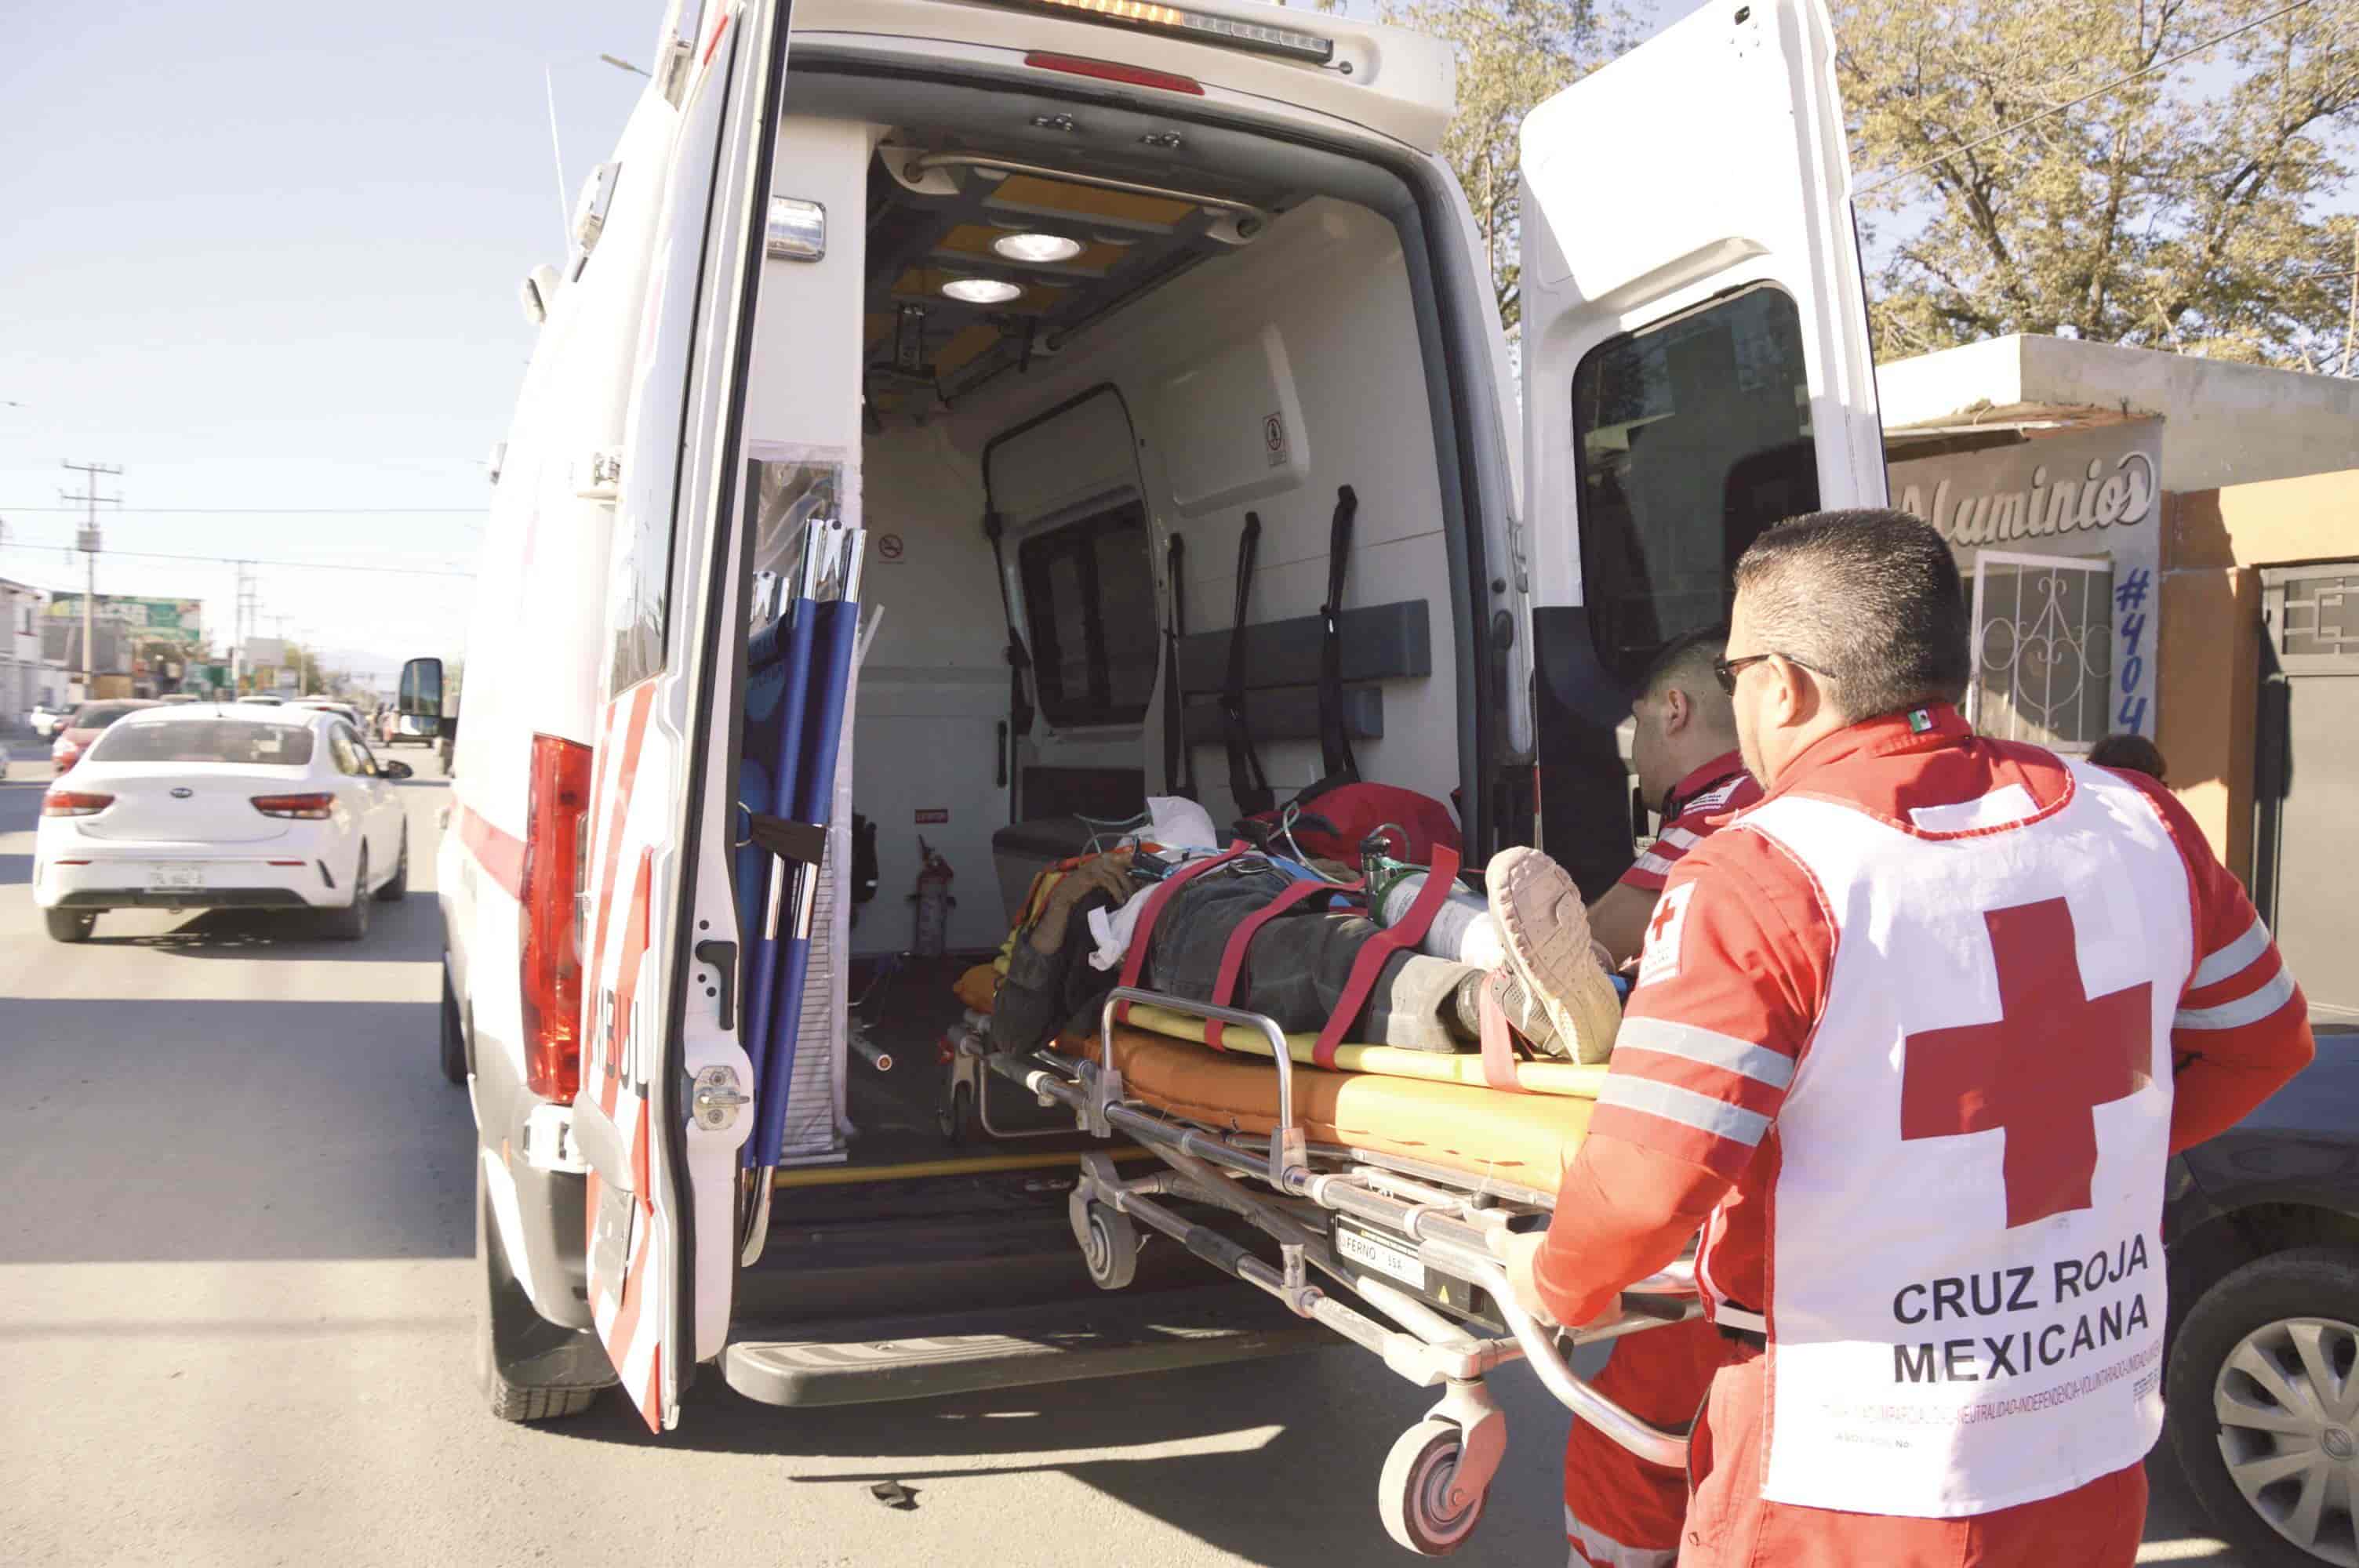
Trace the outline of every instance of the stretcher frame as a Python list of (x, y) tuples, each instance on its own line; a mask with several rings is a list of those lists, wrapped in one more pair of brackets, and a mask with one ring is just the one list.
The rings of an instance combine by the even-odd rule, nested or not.
[[(1068, 1214), (1093, 1281), (1110, 1291), (1130, 1283), (1144, 1225), (1376, 1357), (1415, 1386), (1444, 1389), (1442, 1399), (1394, 1444), (1378, 1486), (1379, 1512), (1396, 1542), (1427, 1556), (1451, 1552), (1472, 1534), (1506, 1449), (1506, 1417), (1484, 1380), (1499, 1367), (1524, 1360), (1564, 1409), (1642, 1460), (1684, 1471), (1688, 1439), (1635, 1417), (1573, 1373), (1566, 1350), (1701, 1315), (1692, 1263), (1684, 1260), (1629, 1288), (1615, 1316), (1571, 1332), (1542, 1325), (1516, 1306), (1501, 1258), (1516, 1220), (1553, 1213), (1553, 1195), (1397, 1156), (1309, 1141), (1294, 1113), (1294, 1066), (1280, 1026), (1269, 1016), (1135, 988), (1116, 987), (1100, 1011), (1100, 1061), (1089, 1062), (1049, 1051), (992, 1052), (978, 1030), (961, 1033), (952, 1065), (955, 1082), (994, 1073), (1027, 1089), (1042, 1106), (1071, 1108), (1080, 1130), (1103, 1140), (1121, 1134), (1157, 1154), (1169, 1168), (1125, 1179), (1108, 1154), (1084, 1153)], [(1279, 1099), (1274, 1131), (1266, 1139), (1202, 1126), (1127, 1098), (1114, 1047), (1116, 1011), (1123, 1003), (1145, 1004), (1264, 1033), (1272, 1046)], [(1484, 1293), (1511, 1333), (1497, 1337), (1480, 1321), (1461, 1321), (1343, 1254), (1335, 1242), (1338, 1217), (1400, 1238), (1428, 1272)], [(1206, 1203), (1246, 1222), (1278, 1243), (1277, 1263), (1169, 1206), (1169, 1198)], [(1395, 1327), (1331, 1294), (1310, 1278), (1313, 1269), (1341, 1282)]]

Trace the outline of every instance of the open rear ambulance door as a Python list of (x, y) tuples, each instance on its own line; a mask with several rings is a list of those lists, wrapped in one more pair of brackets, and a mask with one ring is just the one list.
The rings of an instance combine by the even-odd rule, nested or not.
[(591, 845), (578, 932), (582, 955), (584, 1044), (574, 1131), (587, 1164), (587, 1274), (595, 1324), (625, 1390), (654, 1431), (672, 1427), (694, 1363), (719, 1354), (727, 1333), (734, 1276), (739, 1150), (751, 1130), (752, 1067), (736, 1034), (736, 936), (725, 827), (733, 780), (711, 776), (717, 697), (734, 671), (737, 548), (733, 536), (745, 380), (759, 267), (758, 246), (787, 53), (788, 0), (674, 0), (671, 35), (680, 46), (660, 76), (682, 107), (643, 316), (619, 481), (603, 704), (584, 829)]
[(1882, 445), (1831, 24), (1821, 0), (1715, 0), (1531, 112), (1522, 124), (1522, 363), (1527, 508), (1534, 534), (1533, 635), (1545, 842), (1593, 895), (1628, 863), (1630, 797), (1612, 741), (1639, 670), (1666, 640), (1723, 617), (1730, 566), (1761, 526), (1803, 511), (1885, 502)]

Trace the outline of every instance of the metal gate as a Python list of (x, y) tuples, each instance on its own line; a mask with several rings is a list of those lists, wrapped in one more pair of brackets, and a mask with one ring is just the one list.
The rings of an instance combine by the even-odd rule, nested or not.
[(1967, 693), (1966, 718), (1979, 734), (1998, 739), (2027, 741), (2065, 752), (2085, 752), (2106, 733), (2111, 692), (2112, 564), (2109, 557), (2038, 556), (1985, 549), (1976, 553), (1972, 592), (1973, 678)]
[(2308, 998), (2315, 1018), (2359, 1023), (2359, 977), (2352, 961), (2359, 924), (2347, 875), (2359, 858), (2359, 559), (2308, 566), (2262, 568), (2265, 641), (2256, 765), (2255, 901)]

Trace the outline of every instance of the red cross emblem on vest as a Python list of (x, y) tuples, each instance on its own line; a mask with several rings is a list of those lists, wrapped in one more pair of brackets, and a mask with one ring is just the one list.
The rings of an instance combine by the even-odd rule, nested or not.
[(2133, 1094), (2149, 1082), (2153, 1043), (2150, 983), (2144, 982), (2091, 999), (2083, 989), (2071, 917), (2066, 901), (2059, 898), (1985, 913), (2002, 1004), (1998, 1021), (1912, 1033), (1906, 1037), (1900, 1134), (1905, 1141), (2002, 1130), (2008, 1228), (2092, 1206), (2091, 1183), (2098, 1162), (2093, 1108)]
[(1675, 912), (1673, 906), (1666, 902), (1658, 902), (1658, 906), (1649, 922), (1649, 933), (1657, 940), (1662, 939), (1671, 923)]

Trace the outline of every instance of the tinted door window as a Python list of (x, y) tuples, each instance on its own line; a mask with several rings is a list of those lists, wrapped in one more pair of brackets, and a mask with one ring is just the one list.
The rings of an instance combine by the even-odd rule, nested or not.
[(1585, 603), (1598, 655), (1624, 682), (1634, 681), (1666, 641), (1724, 619), (1731, 603), (1731, 568), (1754, 538), (1772, 524), (1818, 508), (1819, 492), (1799, 313), (1790, 296), (1764, 284), (1598, 346), (1577, 367), (1572, 390)]
[(1158, 611), (1146, 516), (1138, 502), (1128, 501), (1104, 512), (1033, 536), (1022, 544), (1017, 555), (1040, 711), (1056, 726), (1136, 723), (1145, 717), (1158, 663)]

